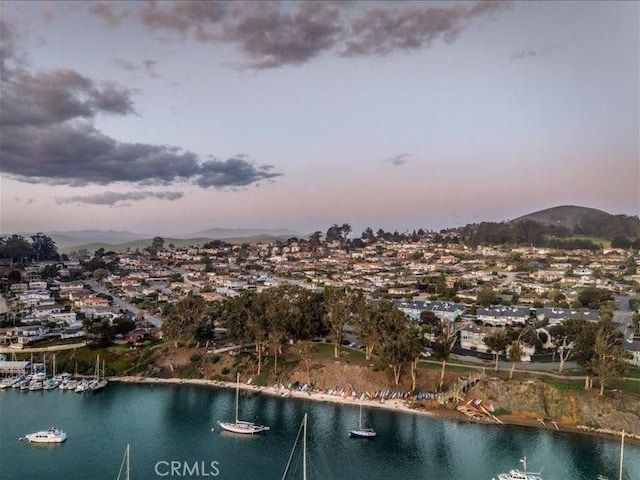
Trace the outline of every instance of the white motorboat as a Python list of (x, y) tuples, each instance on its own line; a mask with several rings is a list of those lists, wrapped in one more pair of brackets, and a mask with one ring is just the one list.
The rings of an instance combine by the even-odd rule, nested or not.
[(47, 430), (33, 433), (25, 435), (25, 438), (31, 443), (61, 443), (65, 441), (67, 437), (66, 432), (56, 428), (52, 427)]
[(78, 382), (75, 391), (77, 393), (82, 393), (88, 390), (88, 385), (90, 384), (86, 381), (83, 380)]
[(218, 424), (223, 430), (239, 434), (255, 434), (270, 430), (268, 426), (261, 425), (246, 421), (242, 421), (238, 419), (239, 399), (239, 372), (237, 378), (235, 412), (235, 422), (222, 422), (218, 421)]
[(527, 469), (526, 456), (520, 460), (523, 465), (523, 470), (515, 469), (510, 470), (508, 473), (502, 473), (498, 475), (497, 479), (495, 478), (492, 480), (545, 480), (541, 476), (541, 472), (528, 472)]
[(41, 381), (32, 380), (29, 384), (28, 389), (30, 391), (35, 391), (42, 390), (43, 388), (43, 382)]
[(359, 419), (359, 428), (349, 431), (350, 436), (360, 438), (368, 438), (370, 439), (376, 437), (377, 433), (371, 428), (363, 428), (362, 421), (362, 404), (360, 404)]

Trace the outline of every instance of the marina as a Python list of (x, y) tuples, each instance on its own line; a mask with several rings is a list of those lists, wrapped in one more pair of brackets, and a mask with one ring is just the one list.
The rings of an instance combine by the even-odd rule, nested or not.
[(5, 365), (4, 373), (7, 375), (0, 380), (0, 390), (11, 388), (21, 391), (28, 392), (59, 390), (79, 393), (88, 392), (96, 392), (104, 389), (108, 384), (104, 371), (104, 360), (100, 368), (100, 359), (97, 355), (95, 371), (93, 377), (82, 377), (65, 372), (61, 374), (56, 374), (55, 354), (52, 361), (52, 375), (48, 376), (46, 365), (46, 358), (43, 358), (43, 363), (38, 363), (22, 361), (23, 362), (2, 360)]
[[(352, 441), (345, 433), (359, 423), (359, 404), (344, 405), (262, 395), (242, 399), (243, 418), (250, 421), (259, 419), (272, 428), (267, 435), (232, 435), (218, 430), (216, 422), (234, 410), (235, 390), (185, 385), (137, 385), (112, 382), (101, 395), (72, 395), (59, 391), (25, 394), (13, 389), (0, 390), (0, 463), (7, 478), (25, 478), (112, 479), (117, 477), (127, 443), (131, 445), (130, 478), (156, 478), (155, 469), (164, 474), (164, 462), (178, 461), (191, 466), (217, 462), (218, 478), (231, 479), (258, 478), (266, 480), (281, 478), (304, 415), (308, 413), (308, 478), (359, 479), (394, 477), (488, 480), (512, 469), (525, 455), (530, 464), (544, 471), (544, 478), (571, 480), (594, 480), (599, 475), (609, 479), (618, 478), (620, 451), (619, 440), (513, 426), (460, 423), (431, 417), (363, 407), (363, 414), (378, 434), (373, 442)], [(52, 449), (33, 448), (17, 439), (26, 433), (42, 429), (43, 424), (62, 426), (68, 437), (63, 447)], [(623, 479), (640, 480), (640, 449), (637, 444), (627, 444), (625, 448)]]

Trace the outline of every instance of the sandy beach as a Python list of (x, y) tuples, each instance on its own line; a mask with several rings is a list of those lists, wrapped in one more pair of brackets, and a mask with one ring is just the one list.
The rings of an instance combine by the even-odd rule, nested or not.
[[(249, 392), (284, 398), (295, 398), (328, 403), (336, 403), (348, 405), (358, 405), (362, 402), (367, 408), (377, 408), (416, 415), (422, 415), (441, 418), (454, 421), (490, 425), (501, 424), (551, 430), (595, 436), (611, 440), (620, 437), (620, 432), (603, 429), (595, 429), (584, 426), (555, 422), (515, 415), (500, 416), (500, 422), (490, 421), (471, 421), (457, 412), (448, 408), (441, 408), (430, 410), (411, 408), (406, 400), (398, 399), (382, 400), (365, 398), (361, 401), (359, 396), (347, 395), (330, 395), (323, 392), (290, 390), (283, 386), (258, 386), (240, 382), (239, 389)], [(201, 379), (159, 378), (153, 377), (128, 376), (126, 377), (108, 377), (109, 381), (125, 383), (158, 385), (167, 384), (184, 384), (217, 388), (236, 389), (236, 383)], [(640, 435), (625, 433), (625, 440), (640, 444)]]

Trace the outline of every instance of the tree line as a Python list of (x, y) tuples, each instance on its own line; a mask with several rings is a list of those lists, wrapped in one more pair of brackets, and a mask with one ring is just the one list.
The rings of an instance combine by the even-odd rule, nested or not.
[(42, 233), (36, 233), (27, 239), (21, 235), (14, 234), (9, 236), (0, 237), (0, 258), (5, 258), (10, 260), (12, 264), (17, 263), (24, 263), (55, 260), (59, 260), (60, 258), (55, 242), (48, 236)]

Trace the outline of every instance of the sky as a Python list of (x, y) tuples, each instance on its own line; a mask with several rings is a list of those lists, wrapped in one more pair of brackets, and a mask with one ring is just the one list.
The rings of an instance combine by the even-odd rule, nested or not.
[(0, 233), (90, 229), (117, 230), (166, 235), (196, 232), (211, 228), (285, 228), (306, 233), (349, 222), (357, 233), (368, 226), (389, 230), (438, 229), (482, 221), (501, 221), (557, 205), (579, 205), (627, 215), (640, 214), (640, 4), (636, 2), (511, 2), (507, 1), (323, 2), (93, 2), (0, 1)]

